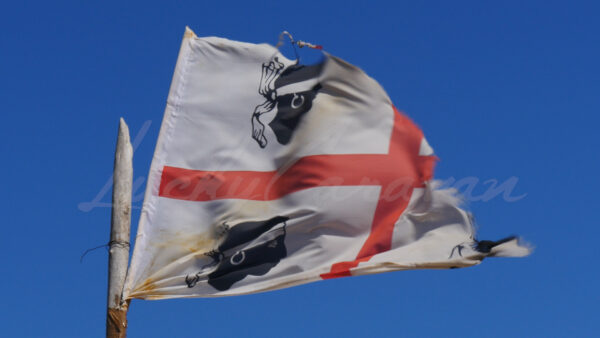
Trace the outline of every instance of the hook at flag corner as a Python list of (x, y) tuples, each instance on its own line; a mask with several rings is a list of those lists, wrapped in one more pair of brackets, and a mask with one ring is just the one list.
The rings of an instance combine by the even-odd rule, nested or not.
[(278, 44), (274, 47), (278, 48), (283, 45), (284, 39), (286, 35), (290, 39), (290, 43), (295, 46), (297, 46), (300, 48), (307, 47), (313, 49), (323, 50), (323, 46), (321, 45), (317, 45), (307, 42), (300, 40), (296, 41), (291, 34), (287, 31), (282, 31), (279, 36)]

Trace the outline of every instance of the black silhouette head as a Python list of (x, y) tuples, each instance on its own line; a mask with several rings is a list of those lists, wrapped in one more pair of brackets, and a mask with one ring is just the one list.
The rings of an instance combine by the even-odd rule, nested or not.
[(265, 221), (247, 222), (238, 224), (230, 228), (225, 239), (216, 250), (219, 254), (217, 268), (208, 275), (208, 283), (212, 286), (221, 291), (227, 290), (235, 283), (250, 275), (264, 275), (276, 265), (288, 254), (285, 246), (286, 222), (289, 218), (281, 216), (277, 216)]
[(318, 80), (323, 69), (324, 63), (312, 65), (293, 65), (285, 69), (275, 81), (275, 89), (277, 93), (277, 113), (275, 117), (269, 124), (276, 136), (277, 140), (280, 144), (288, 144), (295, 130), (303, 116), (312, 108), (312, 104), (318, 92), (322, 87)]

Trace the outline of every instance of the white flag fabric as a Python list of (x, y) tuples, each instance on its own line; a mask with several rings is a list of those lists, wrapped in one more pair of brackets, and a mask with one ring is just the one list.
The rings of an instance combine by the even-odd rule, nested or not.
[(459, 207), (460, 201), (451, 190), (437, 189), (432, 177), (435, 155), (419, 128), (408, 118), (396, 110), (380, 85), (356, 67), (326, 53), (319, 63), (304, 66), (285, 57), (274, 46), (237, 42), (215, 37), (199, 38), (187, 29), (182, 43), (148, 180), (144, 203), (123, 298), (159, 299), (181, 297), (209, 297), (246, 294), (282, 288), (324, 279), (420, 268), (451, 268), (472, 266), (489, 256), (524, 256), (530, 252), (513, 237), (495, 241), (476, 241), (470, 215)]

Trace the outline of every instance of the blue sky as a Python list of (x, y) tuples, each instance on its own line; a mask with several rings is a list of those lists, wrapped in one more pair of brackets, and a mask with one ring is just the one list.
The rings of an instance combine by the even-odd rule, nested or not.
[[(600, 166), (597, 135), (600, 106), (600, 23), (597, 18), (600, 6), (591, 2), (396, 2), (311, 1), (274, 3), (241, 1), (113, 2), (60, 2), (24, 1), (5, 3), (0, 14), (0, 96), (3, 118), (0, 127), (3, 231), (2, 307), (2, 337), (100, 337), (104, 335), (107, 269), (107, 252), (103, 249), (90, 252), (80, 264), (81, 252), (109, 241), (110, 193), (101, 190), (111, 176), (118, 118), (123, 116), (140, 141), (134, 156), (134, 175), (140, 184), (135, 196), (142, 195), (184, 27), (188, 25), (200, 36), (220, 36), (242, 41), (276, 43), (279, 32), (287, 29), (298, 38), (323, 45), (327, 51), (357, 65), (381, 83), (395, 103), (421, 126), (440, 159), (435, 176), (459, 183), (464, 192), (473, 183), (468, 207), (477, 217), (480, 238), (495, 239), (518, 233), (537, 247), (533, 255), (524, 259), (489, 259), (478, 267), (446, 271), (409, 271), (326, 281), (263, 294), (227, 298), (132, 302), (129, 317), (129, 337), (349, 336), (538, 337), (595, 335), (600, 278), (597, 216)], [(511, 194), (486, 194), (490, 179), (510, 183)], [(137, 208), (133, 215), (134, 230), (140, 213)]]

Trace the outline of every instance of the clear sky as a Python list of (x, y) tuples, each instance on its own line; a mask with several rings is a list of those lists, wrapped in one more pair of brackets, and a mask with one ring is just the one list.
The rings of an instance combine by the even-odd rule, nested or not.
[[(80, 255), (87, 249), (108, 242), (110, 218), (110, 189), (102, 190), (112, 173), (118, 118), (124, 116), (138, 142), (134, 158), (134, 175), (140, 185), (134, 197), (133, 227), (137, 225), (143, 191), (184, 27), (188, 25), (200, 36), (219, 36), (241, 41), (276, 43), (279, 32), (286, 29), (300, 39), (323, 45), (325, 50), (361, 67), (382, 84), (396, 105), (420, 125), (440, 159), (435, 176), (461, 188), (478, 220), (480, 238), (496, 239), (518, 233), (537, 247), (533, 255), (523, 259), (490, 259), (473, 268), (444, 271), (409, 271), (325, 281), (268, 293), (231, 298), (148, 301), (132, 301), (129, 316), (129, 337), (329, 337), (376, 336), (501, 337), (594, 336), (597, 332), (599, 294), (598, 200), (600, 165), (597, 134), (600, 106), (600, 6), (591, 2), (521, 1), (469, 2), (283, 1), (275, 2), (231, 1), (113, 2), (10, 1), (3, 4), (0, 13), (0, 96), (2, 116), (0, 131), (2, 192), (0, 199), (3, 233), (0, 319), (3, 337), (100, 337), (104, 335), (108, 253), (103, 248), (89, 253), (80, 264)], [(491, 179), (510, 188), (506, 194), (489, 192)]]

